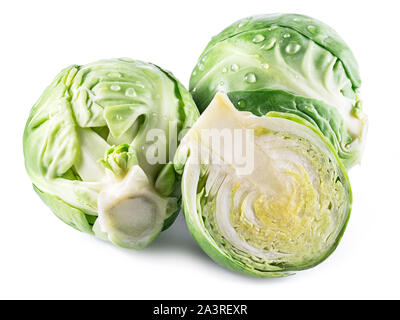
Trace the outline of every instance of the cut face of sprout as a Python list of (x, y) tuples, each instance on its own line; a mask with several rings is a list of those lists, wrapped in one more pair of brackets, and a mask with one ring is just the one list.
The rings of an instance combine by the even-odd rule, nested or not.
[[(238, 111), (231, 103), (225, 94), (218, 94), (184, 138), (175, 159), (184, 163), (182, 186), (185, 214), (192, 234), (205, 251), (218, 262), (232, 269), (259, 276), (278, 276), (285, 272), (311, 267), (326, 258), (336, 246), (348, 218), (351, 205), (351, 193), (346, 174), (330, 145), (319, 132), (303, 123), (301, 118), (274, 113), (261, 118), (246, 112)], [(244, 172), (239, 164), (234, 161), (234, 155), (226, 156), (238, 151), (231, 147), (235, 142), (214, 144), (207, 140), (202, 140), (204, 130), (222, 131), (231, 130), (230, 138), (234, 139), (236, 130), (250, 130), (254, 131), (253, 140), (242, 142), (245, 151), (251, 150), (252, 154), (245, 154), (252, 163), (251, 170)], [(219, 159), (205, 164), (201, 159)], [(252, 144), (251, 148), (246, 148), (246, 144)]]

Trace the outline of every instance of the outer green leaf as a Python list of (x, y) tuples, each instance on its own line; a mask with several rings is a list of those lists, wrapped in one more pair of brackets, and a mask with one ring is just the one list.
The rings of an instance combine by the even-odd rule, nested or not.
[(92, 227), (96, 219), (96, 217), (86, 214), (80, 210), (69, 205), (57, 197), (43, 192), (34, 186), (33, 186), (35, 191), (46, 204), (53, 212), (58, 218), (68, 225), (80, 231), (92, 234)]
[(261, 30), (267, 28), (276, 26), (293, 29), (301, 34), (305, 37), (310, 39), (317, 44), (330, 52), (341, 60), (353, 84), (354, 89), (360, 87), (361, 83), (357, 62), (353, 54), (347, 45), (335, 30), (319, 20), (299, 14), (274, 14), (270, 15), (262, 15), (246, 18), (238, 21), (225, 29), (219, 34), (212, 39), (205, 50), (206, 51), (215, 44), (242, 33), (249, 31)]
[[(273, 93), (284, 91), (297, 99), (312, 100), (314, 109), (318, 109), (320, 129), (333, 142), (332, 131), (334, 131), (338, 141), (334, 145), (346, 166), (350, 167), (360, 161), (366, 134), (367, 120), (361, 109), (358, 90), (361, 84), (356, 60), (348, 47), (334, 30), (319, 21), (309, 17), (298, 15), (284, 14), (280, 15), (265, 15), (246, 18), (238, 21), (213, 38), (200, 56), (197, 64), (192, 73), (190, 81), (190, 90), (201, 112), (207, 107), (217, 92), (247, 92), (252, 93), (258, 91)], [(309, 112), (297, 110), (304, 113), (303, 118), (310, 117)], [(288, 99), (283, 99), (278, 108)], [(272, 99), (277, 101), (281, 94)], [(247, 108), (242, 106), (241, 110)]]
[(30, 154), (31, 159), (27, 164), (28, 171), (32, 174), (37, 172), (50, 178), (54, 178), (60, 176), (69, 169), (79, 156), (79, 142), (77, 134), (77, 129), (71, 108), (70, 97), (68, 89), (69, 82), (78, 69), (74, 65), (72, 67), (65, 69), (60, 73), (33, 108), (24, 133), (24, 141), (26, 141), (24, 150), (25, 154)]

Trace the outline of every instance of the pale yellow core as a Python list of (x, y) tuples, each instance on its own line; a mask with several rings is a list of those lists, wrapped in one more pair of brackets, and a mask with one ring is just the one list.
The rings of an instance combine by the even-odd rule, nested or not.
[[(240, 180), (232, 186), (232, 198), (230, 220), (239, 237), (253, 247), (270, 252), (277, 252), (297, 256), (302, 259), (306, 257), (310, 258), (329, 247), (328, 240), (329, 236), (337, 231), (337, 219), (341, 219), (335, 213), (337, 206), (344, 200), (344, 189), (340, 181), (336, 181), (336, 176), (328, 156), (322, 153), (311, 144), (303, 140), (302, 148), (293, 147), (292, 151), (300, 154), (305, 161), (311, 164), (314, 172), (307, 172), (302, 164), (293, 163), (284, 170), (277, 169), (284, 188), (272, 193), (260, 193), (252, 204), (253, 217), (249, 218), (249, 206), (243, 201), (239, 207), (234, 208), (233, 199), (240, 188)], [(290, 140), (295, 141), (297, 137), (291, 136)]]

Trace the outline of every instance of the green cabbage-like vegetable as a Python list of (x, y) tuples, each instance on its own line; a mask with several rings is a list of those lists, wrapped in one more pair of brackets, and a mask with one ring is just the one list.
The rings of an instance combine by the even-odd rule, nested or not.
[(171, 74), (152, 64), (128, 59), (113, 59), (100, 61), (82, 66), (74, 65), (62, 70), (32, 108), (24, 133), (24, 151), (26, 168), (37, 192), (43, 200), (62, 221), (77, 229), (111, 241), (116, 245), (137, 249), (145, 247), (165, 228), (173, 222), (178, 212), (180, 195), (179, 186), (171, 161), (175, 151), (173, 141), (178, 143), (182, 135), (197, 120), (198, 112), (189, 93)]
[(295, 14), (277, 14), (251, 17), (237, 21), (212, 39), (200, 57), (190, 79), (190, 91), (201, 112), (205, 109), (218, 91), (226, 92), (235, 106), (240, 110), (250, 111), (257, 115), (264, 115), (270, 111), (296, 114), (319, 128), (332, 144), (346, 167), (350, 167), (359, 162), (365, 137), (367, 117), (363, 114), (359, 94), (359, 90), (361, 83), (356, 60), (348, 47), (335, 31), (323, 23), (312, 18)]
[[(351, 189), (346, 171), (329, 140), (314, 126), (295, 114), (272, 112), (262, 117), (236, 109), (225, 94), (219, 93), (183, 139), (175, 155), (175, 168), (182, 176), (182, 194), (186, 221), (192, 235), (205, 252), (219, 264), (237, 272), (260, 277), (276, 277), (288, 275), (293, 271), (309, 268), (321, 262), (333, 252), (342, 236), (350, 214), (352, 199)], [(253, 133), (253, 139), (245, 139), (243, 133), (248, 131)], [(239, 154), (243, 155), (241, 159), (234, 158)], [(214, 143), (210, 137), (214, 137), (218, 143)]]

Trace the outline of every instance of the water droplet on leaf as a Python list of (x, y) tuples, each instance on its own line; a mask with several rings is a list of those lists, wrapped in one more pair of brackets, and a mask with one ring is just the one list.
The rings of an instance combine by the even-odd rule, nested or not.
[(268, 28), (266, 29), (270, 31), (277, 29), (279, 27), (275, 25), (272, 26)]
[(129, 88), (125, 91), (125, 95), (129, 97), (135, 97), (136, 95), (136, 93), (134, 89), (133, 88)]
[(265, 69), (269, 69), (270, 65), (269, 67), (269, 64), (266, 63), (261, 66)]
[(235, 72), (239, 70), (239, 66), (236, 64), (232, 64), (231, 66), (231, 70)]
[(266, 43), (266, 44), (261, 47), (261, 48), (265, 50), (269, 50), (273, 48), (274, 47), (276, 43), (276, 39), (274, 38), (270, 38)]
[(296, 54), (301, 48), (301, 47), (298, 43), (294, 42), (290, 42), (292, 43), (289, 43), (285, 49), (285, 51), (289, 54)]
[(245, 108), (246, 106), (246, 101), (242, 99), (240, 100), (239, 100), (237, 104), (238, 106), (238, 108)]
[(312, 33), (317, 33), (317, 31), (318, 31), (316, 27), (312, 25), (310, 25), (306, 28)]
[(263, 41), (264, 39), (265, 41), (265, 37), (263, 35), (259, 34), (258, 34), (256, 35), (255, 35), (252, 41), (255, 43), (258, 43)]
[(244, 78), (246, 82), (251, 83), (257, 82), (255, 81), (257, 80), (256, 77), (254, 73), (247, 73)]

